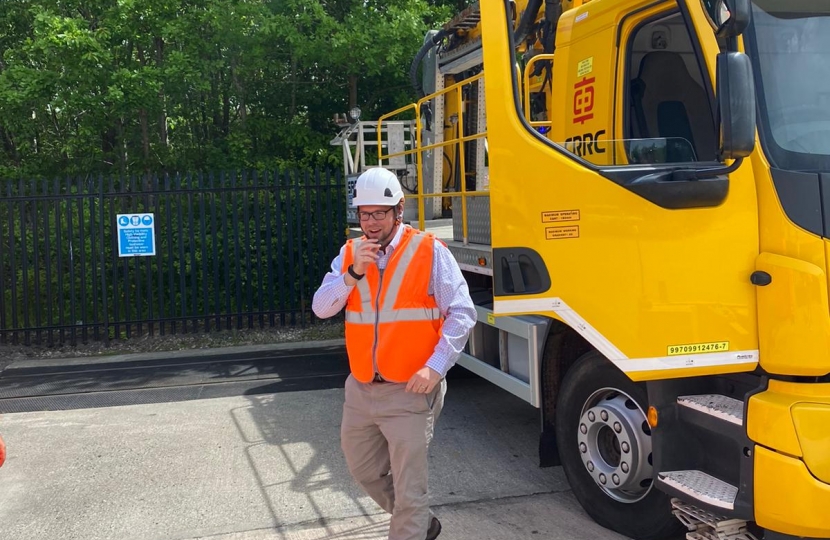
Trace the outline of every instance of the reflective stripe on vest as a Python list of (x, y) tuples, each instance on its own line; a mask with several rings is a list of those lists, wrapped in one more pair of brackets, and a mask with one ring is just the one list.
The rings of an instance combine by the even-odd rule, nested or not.
[[(440, 310), (437, 308), (406, 308), (388, 311), (384, 310), (380, 312), (377, 318), (377, 323), (389, 323), (399, 321), (428, 321), (435, 320), (440, 318)], [(346, 321), (355, 324), (365, 324), (374, 325), (376, 321), (376, 316), (374, 312), (358, 312), (346, 311)]]
[[(346, 305), (346, 343), (353, 375), (363, 382), (369, 382), (376, 371), (389, 381), (404, 382), (425, 364), (440, 339), (442, 317), (434, 298), (428, 293), (432, 269), (434, 237), (420, 232), (406, 226), (402, 233), (401, 242), (391, 257), (384, 272), (374, 265), (367, 269), (366, 277), (358, 281)], [(344, 259), (344, 272), (352, 262), (362, 240), (351, 240)]]

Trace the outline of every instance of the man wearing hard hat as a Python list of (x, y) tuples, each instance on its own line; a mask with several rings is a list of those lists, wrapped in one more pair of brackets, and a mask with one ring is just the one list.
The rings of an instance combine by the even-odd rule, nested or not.
[(346, 344), (351, 373), (346, 382), (341, 434), (342, 449), (351, 474), (361, 486), (391, 516), (389, 540), (432, 540), (440, 534), (441, 524), (429, 509), (427, 449), (444, 402), (447, 371), (454, 365), (476, 321), (476, 311), (460, 269), (446, 246), (438, 239), (402, 223), (404, 198), (397, 176), (389, 170), (374, 167), (357, 178), (353, 200), (364, 236), (345, 243), (313, 299), (313, 312), (320, 318), (332, 317), (345, 307)]

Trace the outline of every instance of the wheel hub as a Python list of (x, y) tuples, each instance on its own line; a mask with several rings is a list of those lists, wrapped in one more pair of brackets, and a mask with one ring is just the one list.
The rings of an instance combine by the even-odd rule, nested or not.
[(644, 413), (637, 403), (628, 395), (615, 389), (606, 388), (595, 392), (584, 404), (578, 428), (578, 444), (580, 455), (587, 471), (607, 494), (618, 501), (631, 503), (641, 500), (651, 490), (653, 473), (651, 458), (651, 432)]

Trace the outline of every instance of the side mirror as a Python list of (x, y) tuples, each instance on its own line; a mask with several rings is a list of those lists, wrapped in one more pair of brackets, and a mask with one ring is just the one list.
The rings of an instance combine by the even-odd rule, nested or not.
[(756, 117), (756, 103), (754, 82), (750, 60), (745, 54), (736, 52), (727, 52), (717, 55), (717, 97), (721, 136), (721, 159), (736, 159), (746, 157), (753, 151), (755, 143)]
[(736, 37), (742, 34), (749, 24), (751, 15), (751, 4), (750, 0), (715, 0), (714, 5), (714, 13), (711, 14), (717, 27), (716, 34), (717, 38), (729, 38)]

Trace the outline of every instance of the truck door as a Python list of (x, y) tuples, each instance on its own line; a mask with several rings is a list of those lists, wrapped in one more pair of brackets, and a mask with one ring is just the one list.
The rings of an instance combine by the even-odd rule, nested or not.
[[(558, 23), (550, 113), (553, 125), (547, 137), (534, 130), (522, 116), (506, 8), (497, 2), (482, 3), (487, 102), (494, 280), (494, 312), (498, 315), (537, 313), (563, 320), (635, 381), (753, 369), (757, 362), (755, 291), (750, 281), (758, 251), (758, 219), (751, 165), (746, 161), (734, 174), (691, 178), (678, 171), (712, 169), (724, 165), (718, 161), (719, 136), (712, 74), (717, 45), (710, 27), (695, 22), (705, 16), (699, 3), (591, 2), (563, 14)], [(485, 10), (501, 10), (500, 16), (488, 15)]]

